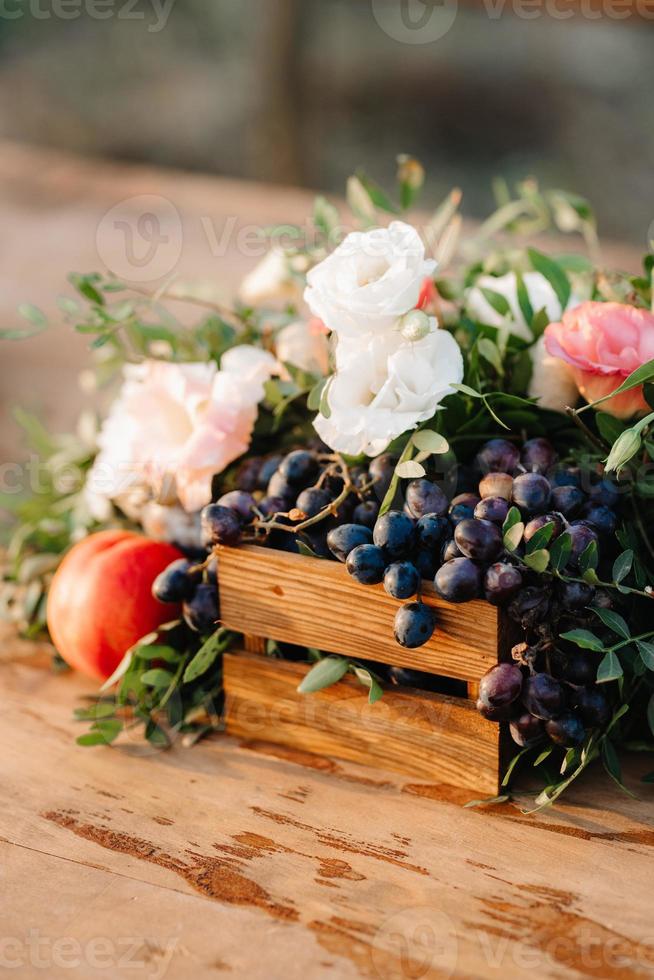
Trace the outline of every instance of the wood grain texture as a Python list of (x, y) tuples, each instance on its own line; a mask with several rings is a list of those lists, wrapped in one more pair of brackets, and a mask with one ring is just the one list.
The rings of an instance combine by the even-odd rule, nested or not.
[[(51, 674), (46, 649), (4, 640), (0, 623), (0, 737), (3, 747), (3, 803), (0, 813), (3, 955), (19, 964), (6, 975), (47, 977), (56, 980), (127, 976), (152, 980), (212, 980), (220, 976), (265, 980), (404, 980), (408, 977), (515, 980), (531, 976), (553, 980), (640, 980), (654, 973), (650, 897), (654, 861), (653, 788), (637, 783), (652, 761), (641, 754), (624, 767), (626, 783), (641, 799), (624, 797), (598, 766), (572, 788), (570, 796), (548, 812), (528, 818), (511, 804), (463, 810), (470, 791), (454, 791), (433, 780), (404, 777), (256, 741), (219, 737), (185, 750), (178, 739), (171, 751), (156, 751), (127, 736), (113, 748), (80, 749), (73, 741), (82, 728), (72, 720), (72, 710), (94, 685), (80, 676)], [(40, 970), (30, 964), (35, 932), (47, 941), (38, 948)]]
[(342, 564), (251, 546), (219, 549), (218, 569), (222, 623), (229, 628), (249, 634), (399, 666), (409, 667), (464, 680), (478, 680), (498, 659), (499, 616), (497, 609), (482, 601), (456, 605), (441, 601), (426, 582), (423, 600), (434, 609), (437, 617), (437, 628), (431, 640), (420, 648), (409, 650), (396, 643), (393, 636), (393, 620), (400, 603), (387, 595), (382, 586), (361, 586), (350, 577)]
[(227, 653), (224, 658), (224, 680), (226, 696), (226, 726), (229, 733), (241, 737), (268, 741), (306, 751), (388, 769), (416, 777), (429, 779), (491, 795), (498, 791), (499, 727), (483, 720), (467, 700), (407, 689), (403, 691), (387, 690), (380, 701), (370, 706), (365, 688), (352, 678), (346, 677), (337, 684), (313, 694), (299, 694), (296, 688), (308, 671), (306, 665), (243, 653)]

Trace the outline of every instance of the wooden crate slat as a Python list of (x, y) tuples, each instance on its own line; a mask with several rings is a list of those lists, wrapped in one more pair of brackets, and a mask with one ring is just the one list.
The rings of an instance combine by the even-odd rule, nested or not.
[(226, 726), (229, 733), (239, 737), (273, 742), (314, 753), (393, 770), (414, 777), (458, 786), (485, 794), (497, 793), (500, 729), (481, 718), (468, 701), (409, 689), (405, 692), (386, 691), (380, 702), (369, 706), (365, 691), (354, 679), (345, 678), (336, 685), (311, 695), (299, 695), (296, 690), (308, 666), (244, 653), (227, 653), (224, 658), (224, 679), (226, 695)]
[(426, 583), (423, 598), (437, 613), (437, 628), (431, 640), (420, 648), (409, 650), (397, 644), (393, 636), (393, 620), (400, 603), (386, 595), (382, 586), (361, 586), (349, 576), (342, 564), (253, 546), (234, 549), (220, 548), (218, 558), (221, 620), (225, 626), (244, 633), (315, 648), (325, 651), (423, 670), (463, 680), (476, 681), (497, 661), (500, 630), (498, 610), (485, 602), (478, 601), (457, 605), (446, 603), (436, 596), (432, 587)]

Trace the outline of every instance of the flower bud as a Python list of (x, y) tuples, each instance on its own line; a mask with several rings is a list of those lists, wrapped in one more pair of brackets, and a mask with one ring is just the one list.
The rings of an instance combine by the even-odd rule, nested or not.
[(400, 319), (399, 324), (400, 331), (404, 339), (411, 342), (417, 342), (427, 336), (431, 331), (430, 319), (422, 310), (414, 309), (407, 313)]
[(642, 444), (639, 425), (623, 431), (613, 445), (607, 459), (605, 468), (607, 472), (614, 471), (618, 472), (627, 463), (638, 453)]

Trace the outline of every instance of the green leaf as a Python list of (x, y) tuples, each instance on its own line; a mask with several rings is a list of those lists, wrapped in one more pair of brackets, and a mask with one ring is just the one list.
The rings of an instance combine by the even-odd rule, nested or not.
[(597, 400), (591, 404), (598, 404), (612, 397), (654, 380), (654, 358), (641, 366), (631, 373), (619, 387), (601, 399)]
[(509, 784), (510, 778), (516, 766), (521, 758), (530, 751), (531, 747), (529, 746), (525, 746), (514, 756), (508, 765), (500, 786), (504, 788)]
[(597, 683), (605, 683), (619, 678), (623, 676), (623, 670), (617, 655), (612, 651), (607, 651), (598, 668), (597, 677)]
[(232, 640), (232, 634), (223, 628), (219, 629), (206, 640), (186, 667), (183, 676), (183, 683), (191, 683), (204, 674), (210, 669)]
[(311, 412), (319, 412), (323, 392), (328, 382), (328, 379), (321, 379), (311, 390), (307, 398), (307, 407)]
[(139, 644), (134, 650), (134, 655), (140, 659), (149, 661), (156, 660), (162, 660), (169, 663), (173, 663), (179, 661), (180, 657), (180, 652), (171, 646), (159, 644), (145, 645)]
[(100, 702), (87, 708), (78, 708), (74, 710), (74, 716), (76, 720), (85, 721), (92, 721), (110, 717), (114, 715), (116, 709), (114, 704), (109, 702)]
[(601, 651), (605, 648), (602, 640), (590, 631), (585, 629), (574, 629), (561, 634), (561, 638), (569, 641), (584, 649), (588, 649), (596, 651)]
[(549, 746), (542, 751), (533, 762), (533, 766), (536, 767), (544, 761), (551, 755), (553, 751), (553, 747)]
[(349, 668), (349, 661), (343, 657), (329, 656), (316, 663), (303, 679), (297, 689), (299, 693), (307, 694), (316, 692), (338, 682), (347, 672)]
[(393, 203), (383, 189), (363, 172), (359, 171), (356, 176), (376, 208), (390, 214), (398, 214), (399, 210)]
[(83, 734), (77, 737), (76, 744), (80, 746), (89, 746), (106, 745), (107, 743), (103, 734), (96, 731)]
[(443, 454), (449, 451), (449, 445), (446, 439), (439, 433), (431, 429), (423, 429), (416, 432), (412, 437), (412, 442), (417, 449), (422, 452), (428, 452), (432, 454)]
[(503, 536), (503, 542), (505, 549), (511, 552), (515, 551), (518, 547), (522, 539), (524, 531), (524, 524), (520, 522), (513, 525)]
[(506, 802), (511, 798), (509, 794), (498, 794), (500, 795), (492, 796), (487, 798), (475, 799), (469, 801), (464, 804), (462, 808), (469, 808), (484, 805), (498, 804)]
[(554, 523), (550, 522), (537, 530), (526, 544), (527, 554), (546, 548), (549, 543), (554, 531)]
[(629, 639), (631, 635), (628, 625), (622, 616), (611, 610), (593, 607), (592, 610), (609, 629), (624, 639)]
[(527, 325), (531, 325), (534, 316), (534, 312), (528, 292), (526, 288), (522, 274), (516, 271), (517, 300), (523, 317)]
[(578, 562), (579, 570), (581, 571), (582, 575), (589, 570), (595, 570), (599, 561), (597, 541), (591, 540), (579, 557)]
[(296, 543), (298, 550), (300, 554), (310, 558), (319, 559), (320, 557), (307, 543), (298, 536), (296, 538)]
[(552, 567), (555, 571), (561, 571), (568, 563), (571, 554), (572, 546), (572, 540), (569, 532), (564, 532), (553, 542), (550, 551), (550, 559)]
[(480, 355), (487, 361), (488, 361), (499, 375), (503, 375), (504, 369), (500, 352), (496, 344), (487, 337), (482, 337), (478, 342), (478, 347)]
[(540, 549), (525, 555), (524, 559), (524, 563), (535, 572), (540, 573), (544, 572), (547, 568), (549, 563), (549, 552), (545, 549)]
[(625, 425), (622, 421), (607, 413), (598, 412), (596, 415), (596, 421), (599, 432), (605, 441), (611, 445), (616, 441), (625, 429)]
[(644, 641), (637, 641), (636, 645), (642, 660), (647, 669), (654, 672), (654, 644)]
[(571, 292), (571, 288), (569, 280), (563, 268), (554, 260), (533, 248), (527, 250), (532, 267), (539, 272), (548, 280), (555, 292), (559, 300), (562, 310), (566, 308), (570, 298)]
[(141, 681), (144, 685), (158, 689), (168, 687), (173, 678), (173, 674), (161, 668), (156, 668), (144, 672), (141, 676)]
[(504, 295), (489, 288), (483, 287), (479, 287), (480, 291), (493, 310), (501, 316), (507, 316), (511, 311), (510, 304)]
[(504, 535), (514, 526), (522, 521), (522, 517), (521, 513), (517, 507), (512, 506), (509, 510), (503, 524), (502, 530)]
[(632, 550), (627, 550), (620, 554), (616, 559), (613, 565), (612, 573), (613, 581), (619, 583), (625, 579), (631, 570), (633, 564), (634, 554)]
[(368, 700), (370, 704), (373, 704), (383, 696), (383, 690), (379, 683), (369, 670), (359, 667), (354, 667), (354, 674), (361, 684), (368, 688), (369, 692)]
[(463, 384), (452, 384), (451, 387), (463, 394), (473, 398), (483, 398), (482, 394), (471, 387), (467, 385)]

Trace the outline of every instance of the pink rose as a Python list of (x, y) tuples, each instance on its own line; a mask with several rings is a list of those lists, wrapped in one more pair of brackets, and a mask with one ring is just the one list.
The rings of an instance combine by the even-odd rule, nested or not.
[(248, 450), (265, 382), (278, 368), (271, 353), (242, 344), (223, 355), (220, 371), (214, 363), (169, 363), (151, 360), (126, 367), (123, 386), (103, 426), (98, 440), (100, 451), (88, 476), (86, 494), (89, 502), (108, 498), (114, 500), (124, 509), (134, 502), (142, 507), (150, 497), (168, 505), (179, 501), (187, 512), (198, 510), (211, 500), (211, 477)]
[[(571, 365), (578, 390), (589, 403), (612, 393), (637, 367), (654, 358), (654, 313), (625, 304), (588, 301), (564, 313), (560, 322), (550, 324), (545, 331), (545, 345), (549, 354), (562, 359)], [(598, 408), (620, 418), (628, 418), (650, 410), (644, 398), (641, 386), (603, 402)]]

